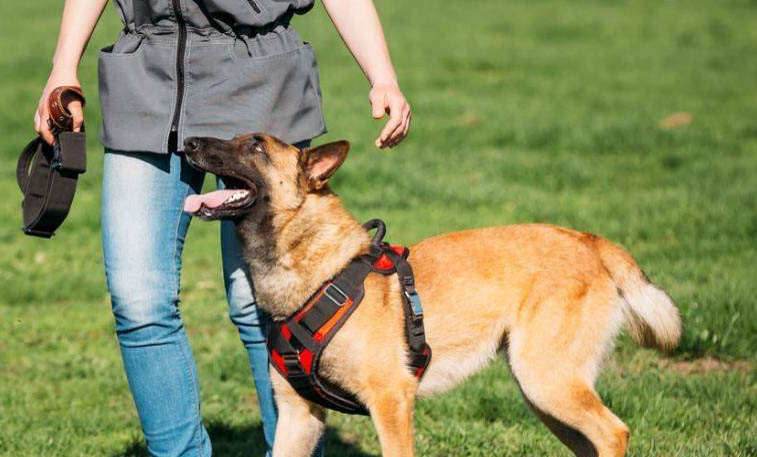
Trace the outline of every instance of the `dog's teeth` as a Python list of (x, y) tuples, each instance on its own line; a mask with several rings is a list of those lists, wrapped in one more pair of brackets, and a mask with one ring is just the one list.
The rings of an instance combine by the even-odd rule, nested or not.
[(232, 203), (238, 201), (242, 199), (246, 196), (248, 192), (246, 191), (239, 191), (234, 193), (228, 198), (224, 201), (224, 204)]

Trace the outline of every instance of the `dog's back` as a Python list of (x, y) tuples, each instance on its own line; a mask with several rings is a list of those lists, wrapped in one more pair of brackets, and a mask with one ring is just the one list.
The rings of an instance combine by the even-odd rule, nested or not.
[(434, 358), (419, 388), (419, 395), (429, 395), (453, 386), (488, 363), (500, 349), (506, 349), (512, 370), (528, 402), (554, 433), (579, 455), (623, 455), (627, 441), (628, 428), (603, 405), (593, 389), (602, 359), (612, 347), (617, 333), (626, 323), (634, 339), (642, 344), (668, 350), (676, 346), (680, 337), (681, 325), (677, 310), (668, 296), (649, 281), (629, 254), (601, 237), (550, 225), (526, 224), (456, 232), (424, 240), (411, 248), (410, 260), (415, 267), (418, 290), (424, 302), (427, 338), (434, 351)]

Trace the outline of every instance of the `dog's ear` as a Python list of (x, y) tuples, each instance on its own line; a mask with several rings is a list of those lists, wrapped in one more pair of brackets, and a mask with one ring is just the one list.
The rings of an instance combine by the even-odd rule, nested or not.
[(343, 140), (326, 144), (313, 148), (305, 149), (301, 155), (300, 162), (305, 179), (308, 192), (319, 190), (327, 183), (329, 179), (342, 164), (345, 160), (350, 146), (349, 142)]

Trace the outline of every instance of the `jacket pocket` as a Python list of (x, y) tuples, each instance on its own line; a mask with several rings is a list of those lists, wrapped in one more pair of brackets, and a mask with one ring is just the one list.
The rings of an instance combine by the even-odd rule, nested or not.
[[(98, 78), (103, 122), (101, 132), (101, 141), (112, 149), (142, 151), (161, 151), (165, 149), (165, 139), (173, 106), (174, 84), (173, 66), (165, 64), (175, 59), (172, 45), (151, 43), (145, 38), (136, 48), (129, 46), (119, 46), (120, 40), (113, 46), (106, 47), (100, 52), (98, 62)], [(115, 52), (117, 49), (132, 52)]]
[(239, 133), (261, 132), (271, 134), (289, 143), (310, 139), (324, 132), (325, 128), (321, 106), (315, 57), (310, 46), (299, 41), (299, 46), (284, 52), (257, 57), (240, 58), (234, 52), (233, 44), (228, 45), (227, 63), (216, 66), (213, 76), (208, 73), (195, 81), (204, 81), (202, 86), (196, 85), (191, 89), (191, 104), (198, 109), (186, 114), (194, 130), (214, 136), (231, 137)]

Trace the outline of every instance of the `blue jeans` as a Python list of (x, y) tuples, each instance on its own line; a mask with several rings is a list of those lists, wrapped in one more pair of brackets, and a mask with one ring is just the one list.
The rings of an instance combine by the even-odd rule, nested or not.
[[(188, 165), (182, 156), (113, 151), (105, 151), (102, 196), (102, 230), (106, 277), (124, 366), (150, 454), (157, 457), (191, 456), (211, 457), (211, 442), (201, 420), (197, 369), (180, 316), (179, 303), (179, 286), (182, 250), (191, 217), (182, 211), (184, 200), (189, 195), (200, 191), (204, 175)], [(222, 221), (221, 226), (223, 273), (230, 316), (247, 351), (259, 400), (265, 438), (270, 455), (274, 437), (277, 415), (269, 377), (269, 362), (265, 343), (267, 316), (256, 307), (251, 280), (241, 256), (241, 249), (232, 222)], [(322, 455), (321, 446), (315, 454)]]

